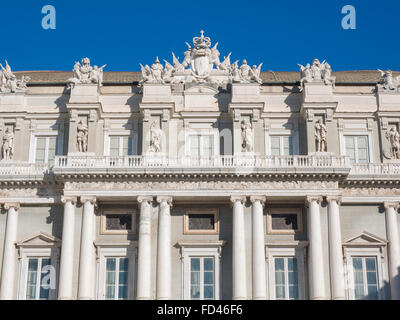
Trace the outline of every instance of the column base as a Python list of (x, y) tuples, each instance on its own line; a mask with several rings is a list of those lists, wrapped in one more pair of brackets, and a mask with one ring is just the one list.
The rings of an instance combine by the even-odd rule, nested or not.
[(238, 296), (240, 297), (232, 297), (232, 300), (248, 300), (247, 297), (243, 296)]
[(152, 300), (152, 298), (150, 297), (136, 297), (136, 300)]
[(79, 297), (78, 300), (94, 300), (90, 297)]
[(58, 297), (57, 301), (58, 300), (75, 300), (71, 297)]
[(253, 297), (252, 301), (253, 300), (267, 300), (267, 298), (265, 297)]

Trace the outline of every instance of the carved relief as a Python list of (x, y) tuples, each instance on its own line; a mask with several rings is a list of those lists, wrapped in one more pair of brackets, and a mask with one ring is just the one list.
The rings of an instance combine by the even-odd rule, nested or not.
[(1, 70), (0, 71), (0, 92), (5, 93), (26, 92), (27, 88), (26, 84), (31, 80), (30, 77), (26, 76), (23, 75), (21, 79), (19, 80), (12, 72), (11, 68), (6, 59), (6, 67), (5, 67), (0, 63)]
[(327, 134), (327, 129), (325, 125), (323, 124), (321, 119), (317, 121), (317, 122), (315, 125), (315, 135), (314, 133), (316, 140), (316, 151), (319, 152), (325, 152), (327, 147), (327, 140), (326, 142)]
[(2, 151), (2, 159), (6, 161), (9, 160), (11, 160), (13, 157), (14, 143), (14, 134), (10, 128), (8, 126), (3, 136)]
[(298, 64), (300, 68), (301, 80), (300, 79), (301, 91), (304, 86), (304, 83), (317, 82), (322, 82), (326, 85), (331, 85), (335, 88), (336, 77), (332, 76), (332, 69), (330, 65), (324, 60), (321, 64), (318, 59), (314, 59), (312, 65), (308, 64), (305, 66)]

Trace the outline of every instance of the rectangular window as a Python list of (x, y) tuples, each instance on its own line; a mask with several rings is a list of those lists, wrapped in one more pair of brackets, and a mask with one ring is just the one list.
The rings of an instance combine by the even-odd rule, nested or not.
[(351, 162), (360, 163), (368, 163), (369, 161), (369, 155), (368, 136), (345, 136), (345, 144), (346, 156), (350, 157)]
[(270, 209), (267, 213), (267, 232), (272, 234), (276, 233), (277, 234), (289, 234), (298, 233), (302, 232), (302, 215), (301, 208), (289, 208), (285, 209)]
[(219, 234), (219, 215), (217, 209), (201, 209), (199, 210), (187, 210), (184, 215), (184, 234)]
[(292, 136), (286, 135), (284, 136), (272, 136), (270, 137), (271, 145), (271, 155), (274, 156), (282, 156), (293, 155), (293, 141)]
[(211, 300), (215, 299), (215, 278), (214, 257), (190, 257), (190, 299), (195, 300)]
[(136, 217), (134, 211), (127, 212), (123, 210), (106, 210), (102, 212), (101, 219), (101, 234), (122, 234), (135, 233), (136, 227)]
[(57, 147), (57, 136), (52, 136), (48, 137), (36, 137), (36, 145), (35, 162), (38, 163), (50, 163), (54, 162), (54, 159), (57, 152), (56, 153)]
[(105, 300), (128, 300), (128, 289), (129, 267), (129, 259), (125, 257), (113, 257), (111, 258), (106, 258), (106, 266), (105, 289)]
[(214, 146), (213, 139), (214, 139), (213, 135), (191, 135), (189, 136), (190, 142), (190, 156), (193, 158), (205, 158), (212, 157), (214, 154)]
[(29, 258), (28, 263), (26, 293), (26, 300), (48, 300), (49, 298), (50, 287), (49, 287), (47, 279), (44, 278), (50, 274), (51, 258), (41, 258)]
[(354, 298), (357, 300), (378, 300), (378, 283), (377, 262), (375, 257), (353, 257), (352, 260), (353, 273), (354, 285)]
[(299, 299), (298, 273), (297, 258), (293, 257), (275, 257), (274, 259), (275, 293), (275, 298), (281, 300), (295, 300)]
[(131, 136), (110, 136), (110, 156), (121, 156), (132, 155), (133, 153), (133, 147), (132, 149), (133, 140)]

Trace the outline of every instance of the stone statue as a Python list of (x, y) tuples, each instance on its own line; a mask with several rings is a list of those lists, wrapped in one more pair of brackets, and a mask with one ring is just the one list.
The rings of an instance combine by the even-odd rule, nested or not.
[(300, 87), (301, 87), (300, 91), (303, 91), (304, 83), (317, 82), (322, 82), (326, 85), (331, 85), (335, 88), (336, 77), (332, 75), (332, 69), (330, 65), (324, 60), (321, 64), (318, 59), (314, 59), (312, 65), (308, 64), (307, 63), (305, 67), (299, 63), (298, 65), (300, 68)]
[(3, 160), (11, 160), (13, 156), (14, 140), (14, 133), (9, 129), (11, 128), (7, 128), (3, 136), (3, 142), (2, 146)]
[(393, 159), (400, 159), (400, 135), (398, 131), (393, 127), (388, 131), (390, 132), (386, 132), (386, 138), (389, 139), (390, 145), (391, 145), (390, 154), (390, 158)]
[(400, 76), (394, 78), (391, 70), (383, 71), (379, 69), (377, 70), (380, 71), (381, 75), (380, 83), (378, 85), (378, 89), (382, 90), (383, 91), (390, 91), (397, 90), (398, 92), (400, 85)]
[(77, 62), (74, 64), (73, 73), (73, 77), (68, 79), (67, 82), (68, 88), (72, 88), (76, 84), (86, 84), (95, 83), (102, 87), (103, 75), (103, 70), (106, 64), (99, 68), (96, 66), (93, 68), (90, 64), (90, 58), (82, 58), (81, 63)]
[(245, 59), (240, 69), (236, 64), (231, 65), (230, 60), (231, 52), (220, 63), (220, 53), (217, 48), (218, 42), (211, 48), (211, 38), (204, 36), (204, 31), (200, 31), (200, 37), (193, 37), (193, 48), (187, 41), (186, 44), (188, 48), (184, 54), (184, 59), (182, 64), (172, 51), (173, 64), (171, 64), (165, 61), (165, 70), (158, 60), (150, 67), (140, 64), (142, 72), (142, 79), (139, 84), (148, 83), (200, 83), (206, 83), (223, 84), (233, 82), (248, 83), (253, 82), (262, 83), (260, 73), (262, 64), (252, 69)]
[(88, 134), (88, 126), (81, 120), (80, 120), (77, 126), (77, 146), (78, 152), (87, 152)]
[(159, 153), (161, 152), (161, 147), (162, 131), (159, 126), (158, 122), (154, 121), (151, 125), (150, 134), (151, 135), (150, 148), (149, 147), (150, 152)]
[(26, 83), (30, 81), (30, 77), (26, 76), (23, 75), (21, 79), (19, 81), (17, 78), (12, 72), (11, 68), (6, 59), (6, 67), (5, 67), (0, 63), (1, 70), (0, 73), (0, 92), (6, 93), (25, 92), (27, 89)]
[(317, 149), (317, 152), (324, 152), (326, 151), (327, 143), (326, 139), (327, 135), (327, 129), (325, 125), (323, 124), (321, 119), (317, 121), (317, 122), (315, 125), (315, 133)]
[(241, 124), (242, 136), (242, 152), (252, 152), (253, 150), (253, 136), (252, 127), (251, 123), (247, 120), (243, 120)]

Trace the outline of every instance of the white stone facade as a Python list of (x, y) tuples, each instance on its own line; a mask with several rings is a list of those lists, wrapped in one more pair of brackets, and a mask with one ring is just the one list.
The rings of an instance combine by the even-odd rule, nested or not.
[[(398, 160), (400, 113), (400, 93), (380, 84), (379, 72), (332, 72), (328, 63), (322, 77), (309, 76), (304, 66), (301, 74), (260, 72), (261, 64), (250, 71), (229, 62), (230, 53), (221, 63), (211, 41), (202, 34), (188, 50), (182, 63), (174, 56), (173, 64), (145, 66), (141, 73), (114, 73), (100, 70), (93, 75), (89, 65), (75, 66), (74, 73), (24, 72), (30, 79), (26, 89), (0, 92), (0, 133), (6, 153), (0, 163), (0, 201), (4, 206), (0, 218), (0, 299), (339, 299), (400, 299), (400, 246), (398, 208), (400, 201), (400, 164)], [(318, 75), (319, 61), (310, 69)], [(82, 82), (79, 70), (88, 74)]]

